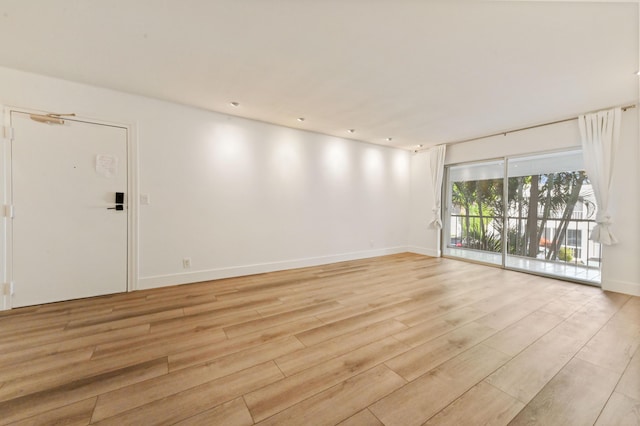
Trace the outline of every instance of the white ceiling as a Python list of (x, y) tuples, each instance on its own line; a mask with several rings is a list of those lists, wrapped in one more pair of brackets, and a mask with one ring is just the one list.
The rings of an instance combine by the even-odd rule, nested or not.
[[(454, 141), (574, 116), (587, 111), (634, 102), (638, 99), (638, 2), (514, 2), (381, 0), (0, 0), (0, 65), (167, 100), (212, 110), (342, 137), (406, 148)], [(232, 100), (241, 104), (236, 109), (230, 105)]]

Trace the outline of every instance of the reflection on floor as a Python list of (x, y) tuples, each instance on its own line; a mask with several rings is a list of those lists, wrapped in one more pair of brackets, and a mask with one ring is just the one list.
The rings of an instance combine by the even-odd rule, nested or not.
[[(601, 281), (601, 271), (597, 268), (563, 262), (550, 262), (539, 259), (508, 255), (506, 259), (506, 267), (510, 269), (518, 270), (574, 280), (582, 281), (589, 284), (599, 286)], [(502, 254), (498, 253), (475, 250), (447, 247), (444, 252), (445, 255), (455, 257), (501, 266), (502, 264)]]

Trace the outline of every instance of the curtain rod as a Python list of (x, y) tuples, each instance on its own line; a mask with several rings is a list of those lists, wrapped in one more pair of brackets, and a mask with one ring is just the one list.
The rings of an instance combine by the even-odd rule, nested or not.
[[(439, 144), (434, 146), (444, 145), (449, 146), (473, 141), (501, 135), (505, 136), (508, 134), (537, 128), (566, 122), (576, 120), (579, 118), (578, 116), (569, 118), (550, 122), (549, 122), (516, 129), (500, 132), (483, 136), (450, 142)], [(636, 108), (636, 104), (629, 104), (631, 105), (622, 106), (620, 107), (623, 112), (629, 109)], [(597, 111), (586, 112), (585, 114), (592, 113)]]

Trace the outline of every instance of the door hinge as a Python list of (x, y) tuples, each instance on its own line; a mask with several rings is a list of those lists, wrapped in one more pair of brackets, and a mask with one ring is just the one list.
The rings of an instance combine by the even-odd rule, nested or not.
[(14, 294), (14, 283), (12, 282), (8, 282), (10, 283), (4, 283), (3, 286), (3, 295), (8, 296), (13, 296)]
[(2, 133), (2, 138), (6, 139), (10, 141), (14, 140), (14, 129), (11, 127), (4, 126), (0, 126), (1, 131), (2, 130), (1, 135)]
[(4, 208), (4, 213), (5, 217), (13, 219), (14, 217), (15, 210), (13, 205), (5, 205)]

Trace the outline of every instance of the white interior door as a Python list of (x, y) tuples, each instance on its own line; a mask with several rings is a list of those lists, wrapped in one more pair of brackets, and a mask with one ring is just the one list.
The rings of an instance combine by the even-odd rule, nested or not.
[(125, 203), (122, 210), (114, 210), (116, 192), (124, 192), (126, 204), (127, 178), (127, 132), (125, 128), (65, 119), (63, 124), (47, 124), (31, 120), (29, 114), (11, 111), (11, 119), (14, 135), (11, 147), (11, 179), (14, 216), (12, 223), (12, 253), (11, 274), (15, 292), (12, 301), (12, 307), (18, 307), (127, 291), (127, 208)]

